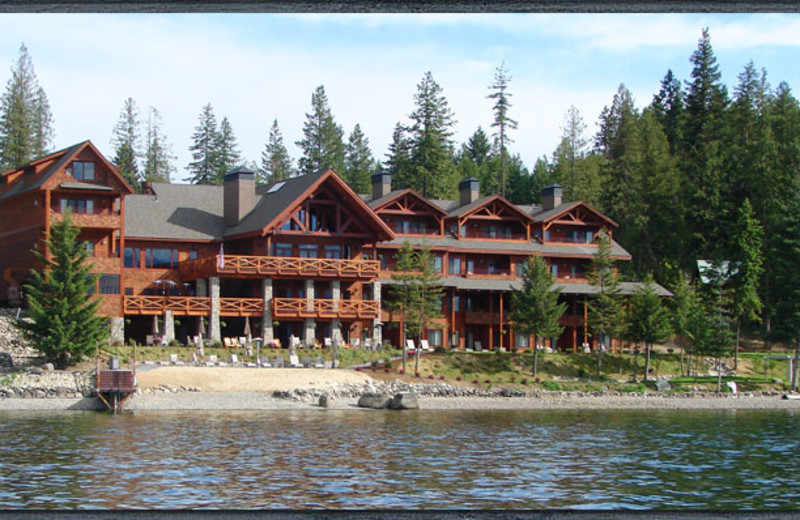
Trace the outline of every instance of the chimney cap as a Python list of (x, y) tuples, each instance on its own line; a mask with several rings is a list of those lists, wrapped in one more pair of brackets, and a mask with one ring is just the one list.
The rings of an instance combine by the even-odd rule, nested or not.
[(477, 184), (479, 183), (479, 179), (478, 179), (474, 177), (468, 177), (459, 182), (459, 188), (460, 188), (465, 185), (474, 183)]
[(561, 193), (562, 187), (561, 185), (557, 183), (553, 183), (548, 185), (543, 188), (543, 192), (548, 192), (548, 191), (557, 193)]
[(241, 177), (244, 180), (255, 180), (255, 173), (244, 165), (237, 167), (230, 171), (225, 174), (224, 178), (226, 182), (228, 181), (237, 180)]
[(382, 170), (373, 174), (371, 178), (372, 178), (373, 182), (378, 180), (385, 181), (385, 178), (391, 178), (392, 174), (388, 171), (384, 170)]

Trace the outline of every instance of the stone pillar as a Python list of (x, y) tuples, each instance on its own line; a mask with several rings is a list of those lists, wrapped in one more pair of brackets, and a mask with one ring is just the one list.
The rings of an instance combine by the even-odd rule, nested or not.
[(125, 321), (124, 317), (112, 317), (109, 322), (110, 332), (109, 342), (114, 343), (120, 343), (124, 344), (125, 338), (124, 336), (125, 332)]
[(164, 316), (164, 340), (167, 344), (175, 339), (175, 335), (174, 312), (171, 310), (166, 310)]
[(264, 278), (262, 281), (264, 304), (264, 309), (262, 323), (262, 336), (263, 344), (265, 345), (274, 340), (274, 335), (272, 315), (272, 310), (273, 286), (271, 278)]
[[(334, 318), (331, 323), (331, 336), (332, 342), (339, 344), (343, 342), (341, 331), (341, 318)], [(331, 282), (333, 305), (334, 312), (339, 310), (339, 303), (341, 299), (341, 283), (338, 279)]]
[(208, 332), (210, 341), (215, 342), (221, 342), (220, 321), (220, 282), (219, 277), (209, 277), (209, 284), (211, 303), (211, 313)]
[(373, 284), (373, 299), (378, 302), (378, 317), (373, 320), (373, 342), (378, 349), (382, 343), (382, 325), (380, 316), (382, 308), (382, 298), (381, 294), (382, 290), (382, 285), (380, 281), (376, 280)]
[[(315, 338), (315, 323), (314, 319), (306, 319), (304, 323), (304, 338), (303, 340), (306, 346), (313, 345)], [(314, 308), (314, 304), (313, 300), (315, 299), (314, 280), (312, 279), (305, 279), (305, 295), (307, 303), (307, 310), (313, 312)]]

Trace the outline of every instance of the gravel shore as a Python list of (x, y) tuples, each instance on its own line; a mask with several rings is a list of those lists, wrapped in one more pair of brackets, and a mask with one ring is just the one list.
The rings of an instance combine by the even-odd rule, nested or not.
[[(545, 410), (568, 409), (739, 409), (781, 409), (800, 410), (800, 401), (782, 399), (778, 396), (679, 397), (668, 395), (639, 396), (554, 394), (535, 397), (418, 397), (421, 410)], [(325, 410), (318, 406), (318, 400), (310, 396), (303, 399), (276, 397), (270, 394), (251, 392), (178, 392), (134, 395), (125, 405), (125, 409), (139, 411), (162, 410)], [(13, 410), (96, 410), (105, 408), (96, 398), (80, 398), (14, 399), (0, 399), (0, 411)], [(352, 397), (334, 398), (330, 409), (362, 410), (357, 407), (358, 398)]]
[[(420, 408), (424, 410), (460, 410), (635, 409), (800, 409), (800, 400), (784, 400), (780, 395), (683, 393), (619, 394), (613, 393), (598, 394), (536, 391), (506, 391), (447, 385), (443, 383), (410, 383), (398, 381), (378, 381), (363, 373), (347, 370), (297, 369), (256, 369), (225, 367), (174, 367), (166, 366), (137, 371), (139, 391), (124, 404), (126, 410), (325, 410), (317, 404), (323, 394), (332, 399), (328, 408), (358, 410), (357, 399), (365, 393), (376, 393), (391, 396), (401, 392), (410, 392), (417, 395)], [(19, 386), (13, 396), (0, 398), (0, 410), (89, 410), (104, 409), (103, 404), (86, 390), (86, 375), (52, 372), (45, 374), (29, 374), (17, 377), (14, 383)], [(65, 391), (57, 394), (51, 391), (54, 385)], [(35, 397), (18, 397), (24, 393)]]

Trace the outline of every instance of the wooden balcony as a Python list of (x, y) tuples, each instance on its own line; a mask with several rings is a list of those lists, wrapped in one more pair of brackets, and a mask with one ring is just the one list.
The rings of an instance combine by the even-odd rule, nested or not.
[(288, 278), (368, 279), (378, 278), (380, 264), (378, 260), (331, 259), (238, 255), (216, 255), (211, 257), (186, 261), (179, 263), (179, 272), (182, 279), (189, 280), (214, 276), (222, 276), (238, 278), (257, 278), (266, 276)]
[[(493, 325), (500, 325), (500, 314), (497, 310), (493, 313), (486, 311), (467, 311), (465, 314), (465, 323), (470, 324)], [(510, 312), (508, 311), (503, 314), (503, 324), (511, 324), (511, 319)]]
[[(177, 316), (209, 316), (211, 312), (211, 297), (162, 296), (124, 296), (124, 315), (160, 315), (170, 309)], [(264, 302), (259, 298), (220, 298), (220, 316), (242, 317), (246, 316), (257, 317), (263, 316)]]
[(261, 298), (220, 298), (220, 315), (225, 316), (246, 317), (244, 316), (257, 317), (262, 317), (264, 310), (264, 300)]
[(346, 319), (373, 319), (379, 317), (379, 301), (373, 300), (345, 300), (290, 298), (272, 298), (272, 314), (274, 318), (312, 318), (331, 319), (335, 318)]
[[(122, 221), (120, 214), (109, 210), (90, 214), (84, 213), (71, 213), (71, 219), (74, 225), (82, 229), (120, 229)], [(51, 214), (54, 221), (59, 222), (63, 219), (63, 213), (54, 210)]]

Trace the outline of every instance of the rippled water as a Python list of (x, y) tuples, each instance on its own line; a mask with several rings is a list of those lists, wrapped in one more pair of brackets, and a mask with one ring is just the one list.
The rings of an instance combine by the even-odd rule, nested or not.
[(93, 412), (0, 412), (0, 508), (464, 508), (598, 508), (797, 509), (800, 502), (800, 414), (789, 411), (438, 411), (398, 412), (353, 410), (202, 412), (140, 412), (115, 415)]

